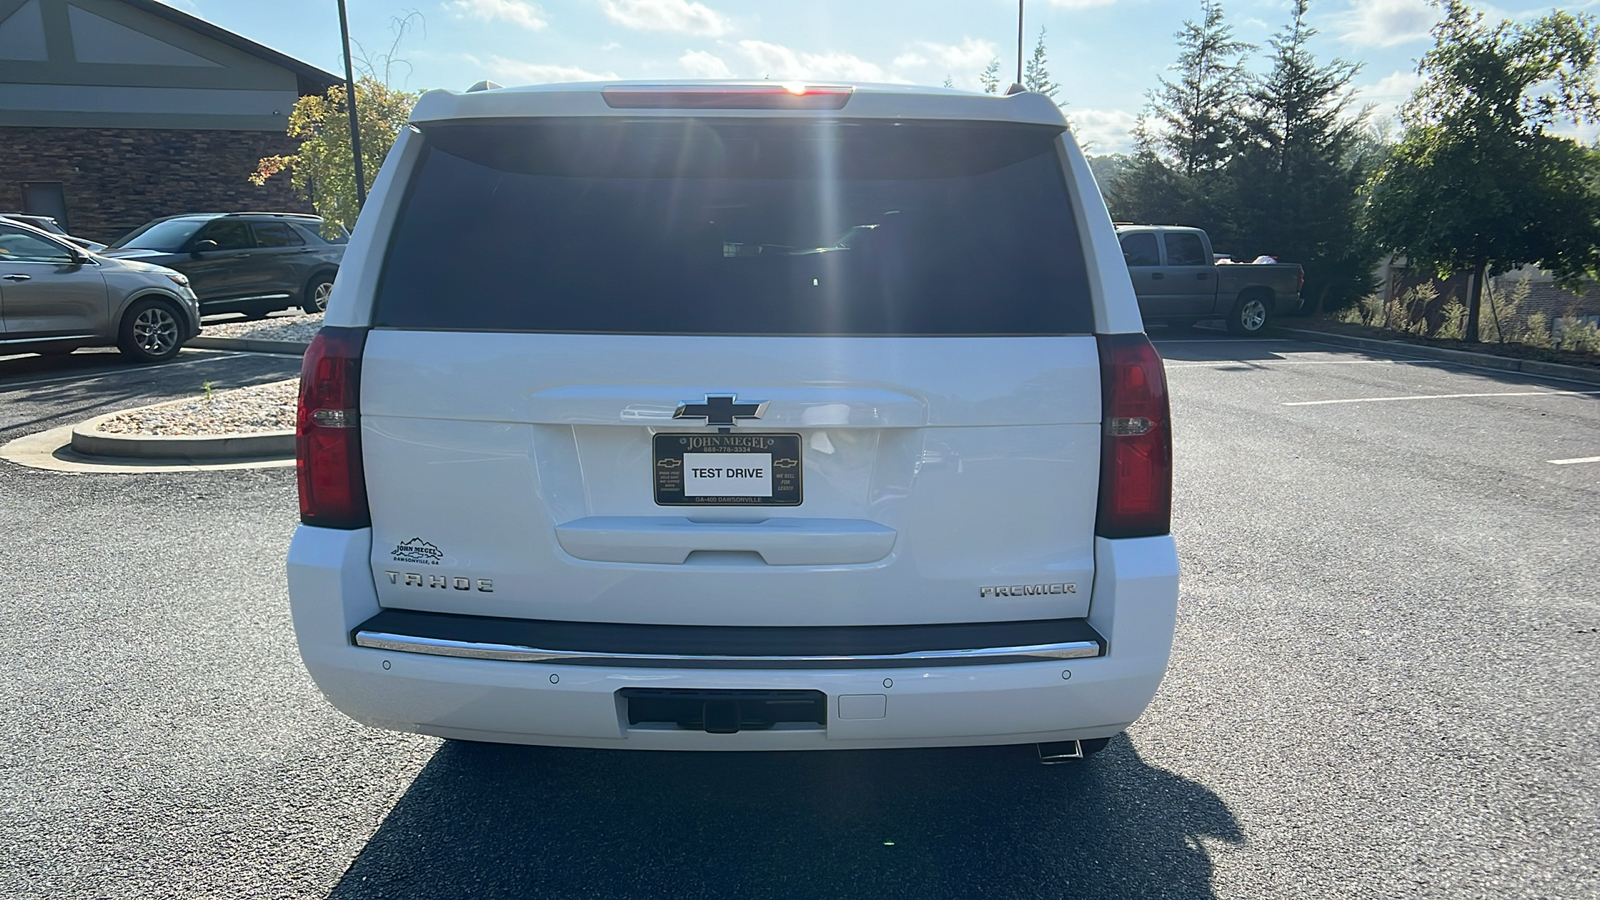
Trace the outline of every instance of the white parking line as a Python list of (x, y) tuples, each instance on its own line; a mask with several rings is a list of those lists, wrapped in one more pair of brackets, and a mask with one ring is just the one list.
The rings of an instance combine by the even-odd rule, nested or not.
[(1594, 463), (1600, 462), (1600, 455), (1591, 457), (1549, 460), (1548, 463), (1559, 465)]
[[(87, 372), (71, 376), (63, 376), (17, 383), (0, 383), (0, 393), (9, 393), (22, 388), (71, 381), (87, 381), (116, 375), (127, 374), (139, 371), (135, 368), (125, 368)], [(170, 362), (162, 364), (162, 369), (168, 369), (203, 364), (255, 354), (245, 353), (232, 353), (227, 355), (209, 356), (198, 359), (191, 359), (178, 362)]]
[(1429, 360), (1409, 359), (1315, 360), (1293, 360), (1289, 359), (1259, 360), (1236, 359), (1199, 362), (1164, 363), (1167, 369), (1193, 368), (1212, 368), (1229, 365), (1246, 365), (1257, 368), (1269, 368), (1284, 365), (1336, 365), (1428, 363), (1434, 361)]
[(1421, 395), (1339, 399), (1308, 401), (1284, 402), (1284, 406), (1303, 406), (1402, 401), (1499, 397), (1538, 396), (1569, 396), (1600, 395), (1600, 391), (1527, 391), (1522, 392), (1469, 393), (1436, 395)]

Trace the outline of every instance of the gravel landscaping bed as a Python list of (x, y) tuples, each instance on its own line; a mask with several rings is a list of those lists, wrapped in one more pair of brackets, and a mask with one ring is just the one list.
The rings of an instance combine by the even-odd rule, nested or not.
[(134, 435), (196, 436), (228, 435), (268, 431), (291, 430), (295, 427), (298, 380), (290, 380), (214, 393), (209, 398), (197, 397), (126, 412), (101, 423), (98, 431)]
[(323, 314), (307, 315), (299, 313), (273, 315), (256, 321), (227, 320), (214, 324), (202, 323), (201, 336), (309, 343), (322, 324)]

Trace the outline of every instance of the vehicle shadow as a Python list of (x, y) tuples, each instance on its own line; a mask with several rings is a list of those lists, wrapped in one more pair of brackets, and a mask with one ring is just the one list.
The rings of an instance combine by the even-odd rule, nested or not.
[(1242, 843), (1240, 828), (1220, 798), (1201, 785), (1144, 763), (1128, 739), (1120, 737), (1092, 761), (1041, 766), (1032, 747), (856, 752), (696, 754), (563, 750), (447, 742), (437, 751), (329, 895), (340, 900), (381, 897), (1056, 897), (1204, 898), (1213, 896), (1207, 841)]

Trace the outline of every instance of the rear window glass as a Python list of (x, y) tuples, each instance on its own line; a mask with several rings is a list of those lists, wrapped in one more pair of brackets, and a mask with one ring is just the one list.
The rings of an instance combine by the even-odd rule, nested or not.
[(666, 334), (841, 335), (1068, 334), (1093, 330), (1085, 263), (1055, 145), (1060, 130), (1037, 126), (948, 123), (674, 119), (553, 120), (430, 128), (388, 249), (374, 324), (398, 328)]

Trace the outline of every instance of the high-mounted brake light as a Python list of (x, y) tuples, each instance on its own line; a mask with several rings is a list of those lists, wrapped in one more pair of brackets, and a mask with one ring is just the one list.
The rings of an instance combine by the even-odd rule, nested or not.
[(799, 84), (761, 84), (757, 85), (678, 85), (609, 87), (602, 90), (602, 96), (609, 107), (624, 109), (780, 109), (795, 110), (818, 109), (834, 110), (843, 108), (849, 101), (854, 88), (846, 86), (818, 86)]
[(1096, 534), (1103, 537), (1122, 538), (1161, 535), (1170, 533), (1172, 463), (1169, 406), (1162, 360), (1145, 334), (1099, 335), (1104, 421), (1102, 443), (1100, 490)]
[(315, 335), (303, 359), (296, 433), (297, 465), (301, 518), (303, 524), (348, 529), (365, 527), (371, 523), (361, 456), (359, 420), (359, 375), (366, 328), (325, 327)]

